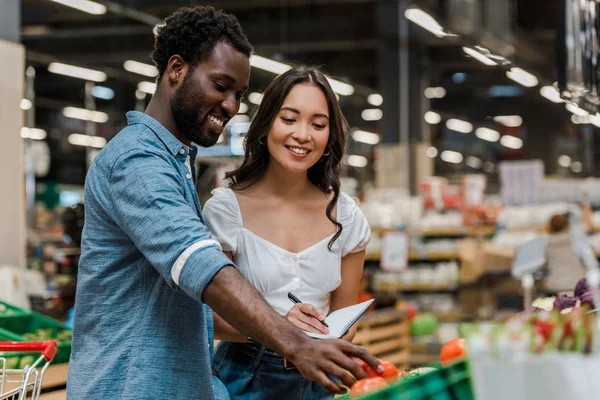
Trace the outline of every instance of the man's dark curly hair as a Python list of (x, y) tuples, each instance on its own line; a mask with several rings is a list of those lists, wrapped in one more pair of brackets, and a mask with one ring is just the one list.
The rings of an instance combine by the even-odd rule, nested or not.
[(202, 62), (208, 59), (217, 43), (223, 41), (230, 45), (249, 58), (253, 50), (236, 17), (223, 11), (218, 10), (211, 6), (198, 6), (179, 9), (165, 19), (165, 25), (158, 27), (155, 41), (154, 50), (151, 57), (159, 71), (159, 81), (166, 69), (170, 56), (179, 55), (193, 68)]

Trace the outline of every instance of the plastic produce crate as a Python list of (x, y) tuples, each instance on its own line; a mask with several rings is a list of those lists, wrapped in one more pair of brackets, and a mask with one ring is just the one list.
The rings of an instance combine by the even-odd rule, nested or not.
[(375, 400), (473, 400), (475, 399), (471, 385), (470, 374), (467, 362), (461, 361), (444, 368), (438, 368), (434, 371), (404, 379), (394, 384), (379, 391), (368, 394), (361, 397), (346, 397), (346, 399)]
[[(65, 325), (55, 320), (36, 313), (21, 313), (5, 318), (0, 318), (0, 341), (30, 341), (24, 335), (35, 332), (39, 329), (47, 329), (51, 331), (51, 339), (56, 339), (60, 332), (65, 331), (71, 331)], [(71, 341), (67, 342), (60, 342), (58, 345), (58, 351), (54, 359), (53, 364), (65, 363), (69, 361), (71, 350)], [(24, 357), (26, 354), (7, 354), (6, 357)]]
[(7, 318), (12, 318), (17, 316), (21, 316), (30, 314), (30, 312), (2, 301), (0, 301), (0, 319)]

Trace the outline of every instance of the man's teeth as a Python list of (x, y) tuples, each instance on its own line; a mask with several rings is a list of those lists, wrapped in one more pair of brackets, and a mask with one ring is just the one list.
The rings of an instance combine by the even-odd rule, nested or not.
[(211, 121), (221, 127), (223, 126), (223, 120), (222, 120), (218, 118), (213, 115), (209, 115), (208, 118)]
[(302, 149), (294, 147), (289, 147), (289, 149), (293, 152), (297, 154), (304, 154), (308, 153), (308, 150), (306, 149)]

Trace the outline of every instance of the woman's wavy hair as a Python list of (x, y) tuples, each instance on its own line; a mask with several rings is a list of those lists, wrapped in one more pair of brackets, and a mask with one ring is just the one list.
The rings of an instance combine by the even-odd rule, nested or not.
[(339, 106), (336, 96), (331, 87), (324, 72), (319, 67), (305, 66), (296, 66), (276, 78), (267, 88), (264, 92), (262, 100), (251, 123), (245, 139), (245, 155), (241, 166), (237, 169), (226, 174), (232, 190), (242, 190), (250, 188), (260, 180), (265, 174), (269, 160), (269, 152), (266, 139), (284, 101), (294, 86), (301, 84), (313, 85), (322, 91), (328, 103), (330, 133), (325, 152), (322, 158), (307, 171), (308, 179), (323, 192), (328, 194), (333, 192), (333, 196), (326, 209), (326, 216), (336, 227), (336, 232), (328, 244), (330, 251), (333, 244), (339, 237), (342, 231), (342, 226), (332, 214), (340, 194), (340, 165), (345, 149), (348, 125)]

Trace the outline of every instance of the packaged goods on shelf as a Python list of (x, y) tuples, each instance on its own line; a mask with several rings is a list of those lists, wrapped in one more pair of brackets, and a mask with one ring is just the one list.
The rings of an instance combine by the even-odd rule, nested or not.
[(533, 231), (501, 231), (495, 235), (492, 241), (494, 245), (500, 247), (504, 247), (513, 249), (521, 245), (539, 237), (544, 234)]
[(463, 227), (463, 217), (460, 211), (451, 211), (443, 214), (438, 212), (429, 210), (425, 212), (420, 222), (420, 226), (421, 230), (450, 229), (454, 228), (458, 230)]
[(367, 192), (365, 201), (360, 204), (360, 207), (372, 228), (392, 228), (417, 226), (422, 216), (422, 201), (420, 197), (410, 197), (405, 190), (399, 189), (374, 189)]
[(527, 229), (544, 228), (553, 215), (571, 212), (577, 215), (581, 215), (581, 209), (575, 204), (571, 204), (563, 202), (555, 203), (539, 204), (519, 206), (505, 206), (499, 213), (497, 222), (498, 226), (508, 229)]
[(412, 266), (401, 272), (388, 272), (378, 271), (373, 274), (372, 285), (375, 291), (385, 291), (418, 290), (434, 290), (435, 288), (448, 289), (455, 288), (458, 281), (459, 273), (459, 267), (456, 261), (438, 262), (433, 266), (429, 264), (418, 265)]

